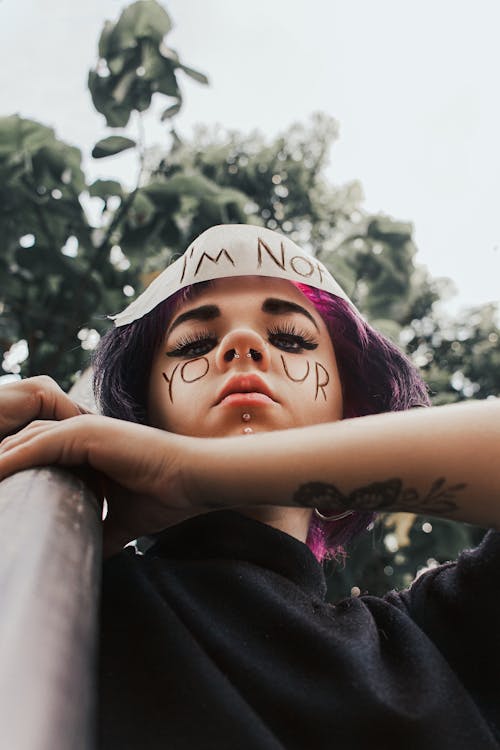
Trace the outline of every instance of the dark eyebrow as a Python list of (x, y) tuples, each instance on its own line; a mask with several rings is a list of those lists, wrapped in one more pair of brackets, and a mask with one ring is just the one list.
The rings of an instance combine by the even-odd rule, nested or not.
[(262, 311), (274, 315), (280, 315), (290, 313), (299, 313), (307, 317), (313, 324), (319, 333), (319, 328), (313, 316), (304, 308), (296, 303), (286, 300), (275, 298), (267, 298), (262, 305)]
[(215, 305), (204, 305), (183, 313), (177, 317), (167, 331), (167, 336), (177, 327), (184, 322), (191, 320), (195, 320), (206, 321), (215, 319), (221, 315), (220, 308)]
[[(281, 315), (285, 314), (298, 313), (302, 314), (308, 318), (319, 332), (319, 327), (311, 314), (304, 308), (296, 303), (287, 300), (275, 298), (267, 298), (263, 303), (261, 308), (263, 312), (273, 315)], [(213, 320), (221, 316), (220, 308), (216, 305), (203, 305), (181, 314), (177, 317), (167, 331), (167, 337), (177, 327), (183, 323), (190, 320), (205, 321)]]

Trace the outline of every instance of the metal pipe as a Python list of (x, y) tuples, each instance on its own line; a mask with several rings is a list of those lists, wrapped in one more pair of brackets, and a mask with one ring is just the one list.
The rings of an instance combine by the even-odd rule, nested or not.
[(94, 495), (82, 480), (66, 470), (52, 467), (22, 471), (0, 482), (0, 734), (2, 747), (18, 750), (92, 750), (95, 746), (96, 669), (97, 615), (101, 565), (101, 509)]

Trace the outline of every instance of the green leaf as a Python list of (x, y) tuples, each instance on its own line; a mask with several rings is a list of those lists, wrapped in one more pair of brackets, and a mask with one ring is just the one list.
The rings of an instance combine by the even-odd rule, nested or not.
[(383, 216), (376, 216), (369, 224), (367, 228), (367, 234), (371, 237), (382, 240), (387, 238), (399, 240), (411, 239), (413, 229), (412, 224), (408, 222), (397, 222), (389, 217)]
[(135, 195), (132, 203), (127, 214), (127, 219), (129, 226), (133, 229), (139, 229), (149, 224), (156, 213), (157, 210), (155, 205), (146, 194), (143, 190), (138, 190)]
[(209, 84), (209, 79), (202, 73), (198, 71), (183, 64), (179, 64), (179, 66), (187, 75), (198, 82), (206, 85)]
[(98, 75), (96, 71), (90, 70), (88, 78), (88, 84), (91, 94), (93, 103), (97, 111), (103, 114), (109, 127), (125, 127), (130, 117), (131, 106), (118, 104), (113, 98), (112, 93), (112, 88), (116, 83), (116, 78), (111, 76), (104, 78)]
[(173, 117), (180, 111), (182, 104), (181, 100), (169, 107), (162, 113), (161, 117), (161, 121), (164, 121)]
[(125, 127), (130, 119), (131, 108), (126, 105), (121, 105), (115, 104), (110, 98), (110, 104), (109, 108), (105, 113), (106, 122), (108, 126), (114, 128)]
[(95, 70), (89, 72), (88, 84), (96, 110), (104, 114), (108, 127), (124, 127), (128, 122), (132, 109), (136, 106), (133, 95), (130, 95), (135, 83), (139, 80), (134, 70), (126, 73), (120, 77), (116, 76), (100, 77)]
[(122, 105), (129, 94), (137, 78), (136, 70), (132, 70), (122, 75), (112, 91), (112, 95), (117, 104)]
[[(50, 191), (56, 188), (61, 192), (60, 198), (68, 199), (85, 189), (85, 181), (81, 166), (81, 152), (77, 148), (69, 146), (56, 138), (52, 129), (31, 120), (21, 118), (17, 116), (6, 118), (0, 118), (0, 169), (4, 169), (0, 175), (1, 182), (9, 184), (12, 196), (17, 195), (16, 201), (22, 195), (39, 205), (46, 203), (50, 196)], [(4, 208), (8, 211), (8, 200), (3, 199)], [(14, 186), (18, 192), (12, 193)]]
[(149, 82), (145, 81), (140, 77), (136, 82), (133, 100), (134, 100), (134, 107), (137, 111), (142, 112), (147, 110), (151, 104), (152, 92)]
[(31, 153), (38, 151), (41, 147), (54, 141), (55, 137), (53, 129), (31, 120), (22, 118), (17, 115), (0, 118), (0, 160), (17, 151), (23, 151)]
[(115, 26), (113, 22), (106, 20), (98, 42), (98, 53), (100, 58), (107, 58), (111, 51), (110, 48), (110, 43), (111, 35)]
[(171, 62), (164, 59), (160, 53), (157, 44), (148, 39), (144, 39), (141, 44), (141, 65), (143, 69), (142, 79), (148, 81), (153, 81), (159, 77), (160, 77), (164, 69), (172, 68)]
[(219, 194), (220, 190), (216, 184), (202, 175), (196, 174), (188, 175), (179, 173), (171, 177), (165, 184), (164, 190), (171, 195), (176, 194), (183, 196), (187, 195), (199, 199), (214, 198)]
[(55, 142), (55, 134), (53, 129), (27, 119), (18, 118), (19, 122), (19, 134), (22, 140), (22, 146), (23, 150), (33, 153), (37, 151), (41, 148)]
[(135, 147), (137, 143), (133, 140), (122, 136), (110, 136), (99, 141), (94, 147), (92, 151), (92, 156), (95, 158), (101, 158), (117, 154), (125, 150)]
[(125, 69), (130, 62), (133, 61), (134, 55), (134, 51), (127, 50), (112, 56), (107, 57), (107, 64), (111, 75), (115, 76), (119, 76), (123, 74)]
[(159, 45), (159, 52), (164, 58), (174, 62), (174, 63), (179, 64), (179, 56), (177, 52), (166, 45), (164, 41)]
[(161, 76), (155, 81), (156, 87), (156, 91), (175, 98), (180, 98), (180, 93), (173, 68), (167, 66), (163, 68)]
[(40, 161), (43, 160), (45, 168), (49, 171), (51, 175), (59, 181), (63, 173), (67, 166), (67, 159), (68, 155), (65, 148), (60, 144), (56, 143), (52, 143), (41, 148), (38, 152), (38, 157)]
[[(176, 76), (177, 69), (181, 68), (187, 75), (204, 84), (209, 81), (202, 73), (180, 63), (177, 53), (169, 48), (163, 40), (172, 26), (170, 18), (162, 6), (155, 0), (139, 0), (126, 8), (115, 24), (107, 22), (102, 31), (99, 43), (100, 60), (106, 62), (110, 75), (100, 75), (100, 67), (90, 71), (88, 82), (95, 108), (105, 116), (108, 127), (125, 127), (133, 110), (141, 112), (149, 109), (153, 93), (160, 93), (181, 101), (181, 95)], [(165, 120), (179, 112), (175, 105), (166, 111)]]
[(172, 27), (170, 18), (166, 11), (154, 0), (139, 0), (124, 10), (119, 19), (113, 32), (114, 42), (122, 47), (135, 46), (138, 39), (151, 38), (159, 43)]
[(239, 204), (243, 205), (248, 203), (248, 198), (245, 194), (238, 190), (233, 188), (221, 188), (217, 196), (217, 201), (220, 205), (235, 204)]
[(118, 181), (96, 179), (89, 187), (89, 193), (91, 197), (98, 197), (106, 200), (111, 196), (118, 196), (123, 199), (123, 189), (121, 185)]
[(155, 180), (142, 188), (143, 193), (147, 195), (155, 204), (157, 208), (171, 210), (178, 202), (178, 191), (169, 187), (170, 182)]

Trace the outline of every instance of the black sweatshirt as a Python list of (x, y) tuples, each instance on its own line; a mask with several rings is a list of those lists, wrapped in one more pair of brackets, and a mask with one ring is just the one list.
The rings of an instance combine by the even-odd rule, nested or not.
[(265, 750), (334, 748), (340, 750), (489, 750), (500, 746), (500, 532), (489, 532), (479, 549), (462, 553), (458, 561), (424, 572), (408, 590), (381, 598), (366, 596), (346, 599), (335, 605), (325, 603), (325, 582), (322, 569), (307, 546), (285, 533), (233, 511), (220, 511), (193, 518), (163, 532), (156, 544), (143, 556), (130, 546), (104, 563), (101, 629), (99, 749), (104, 750)]

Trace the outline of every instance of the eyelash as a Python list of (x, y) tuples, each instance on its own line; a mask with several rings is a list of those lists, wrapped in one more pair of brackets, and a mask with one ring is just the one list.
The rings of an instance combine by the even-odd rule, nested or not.
[[(304, 350), (312, 350), (317, 348), (318, 342), (309, 336), (307, 332), (296, 328), (292, 323), (286, 323), (280, 326), (276, 325), (267, 330), (268, 339), (271, 344), (289, 353), (300, 353)], [(187, 335), (179, 339), (174, 349), (165, 353), (170, 357), (193, 357), (204, 356), (213, 348), (217, 345), (218, 341), (217, 337), (211, 332), (207, 330), (204, 330), (192, 335)], [(194, 352), (189, 350), (195, 349), (196, 345), (203, 350), (209, 344), (209, 349), (202, 351)], [(284, 345), (279, 346), (276, 342), (281, 338)]]

